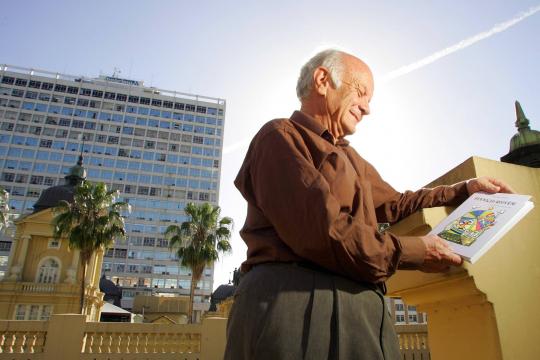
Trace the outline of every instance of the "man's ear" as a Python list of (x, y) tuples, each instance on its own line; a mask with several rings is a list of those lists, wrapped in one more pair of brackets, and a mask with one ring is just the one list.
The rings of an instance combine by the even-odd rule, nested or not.
[(327, 68), (322, 66), (320, 66), (314, 70), (313, 75), (313, 85), (314, 83), (313, 89), (316, 93), (320, 95), (325, 96), (327, 92), (331, 85), (331, 81), (329, 72)]

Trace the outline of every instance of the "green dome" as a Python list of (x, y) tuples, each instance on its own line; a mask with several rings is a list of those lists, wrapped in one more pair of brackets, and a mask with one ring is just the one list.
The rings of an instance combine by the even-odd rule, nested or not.
[(521, 148), (531, 145), (540, 144), (540, 132), (535, 130), (531, 130), (529, 125), (529, 121), (526, 117), (521, 107), (520, 103), (517, 101), (515, 102), (516, 114), (516, 120), (515, 124), (518, 129), (518, 133), (514, 135), (511, 139), (510, 144), (510, 152), (515, 150)]

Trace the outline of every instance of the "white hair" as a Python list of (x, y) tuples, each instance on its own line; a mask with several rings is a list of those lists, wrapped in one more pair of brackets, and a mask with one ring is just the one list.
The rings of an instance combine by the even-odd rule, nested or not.
[(329, 71), (330, 79), (334, 87), (339, 88), (341, 85), (341, 78), (343, 70), (343, 65), (342, 58), (345, 52), (335, 49), (328, 49), (320, 52), (313, 56), (307, 63), (302, 66), (296, 88), (297, 96), (300, 100), (304, 99), (309, 95), (313, 85), (313, 73), (315, 69), (321, 66), (326, 67)]

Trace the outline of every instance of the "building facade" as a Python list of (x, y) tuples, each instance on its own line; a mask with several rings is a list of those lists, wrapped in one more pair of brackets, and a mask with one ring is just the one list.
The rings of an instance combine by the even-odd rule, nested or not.
[[(126, 219), (128, 241), (117, 243), (105, 253), (102, 272), (123, 289), (122, 307), (131, 309), (134, 296), (141, 294), (188, 294), (191, 278), (189, 269), (179, 267), (177, 258), (169, 250), (163, 232), (169, 224), (178, 224), (187, 219), (183, 211), (187, 202), (207, 202), (218, 205), (224, 121), (226, 102), (222, 99), (194, 95), (144, 86), (143, 82), (108, 76), (88, 78), (4, 65), (0, 65), (0, 185), (10, 193), (10, 209), (15, 214), (32, 213), (34, 204), (44, 189), (63, 182), (63, 177), (75, 162), (81, 149), (89, 181), (103, 181), (111, 188), (121, 192), (123, 200), (129, 202), (133, 209)], [(207, 310), (213, 284), (213, 268), (208, 268), (197, 286), (195, 310)], [(8, 231), (0, 243), (0, 273), (6, 267), (11, 241)]]
[(427, 314), (422, 312), (418, 312), (415, 305), (409, 305), (405, 304), (401, 298), (384, 297), (391, 317), (396, 325), (404, 325), (423, 324), (427, 323)]
[[(16, 227), (15, 236), (12, 243), (13, 250), (7, 268), (6, 275), (0, 282), (0, 319), (17, 320), (48, 320), (52, 314), (61, 314), (70, 313), (81, 314), (81, 286), (83, 278), (83, 272), (80, 263), (80, 250), (69, 249), (68, 238), (53, 239), (53, 230), (50, 224), (54, 215), (50, 208), (24, 216), (15, 221)], [(103, 259), (103, 251), (99, 250), (93, 254), (89, 262), (86, 273), (84, 292), (84, 308), (83, 313), (89, 321), (99, 321), (101, 309), (103, 305), (103, 293), (99, 291), (99, 276)]]

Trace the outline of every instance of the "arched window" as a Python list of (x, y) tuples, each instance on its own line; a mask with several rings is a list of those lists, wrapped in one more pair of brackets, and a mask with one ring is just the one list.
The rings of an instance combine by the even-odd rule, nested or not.
[(37, 282), (40, 283), (58, 283), (60, 264), (55, 259), (49, 258), (41, 264), (38, 271)]

